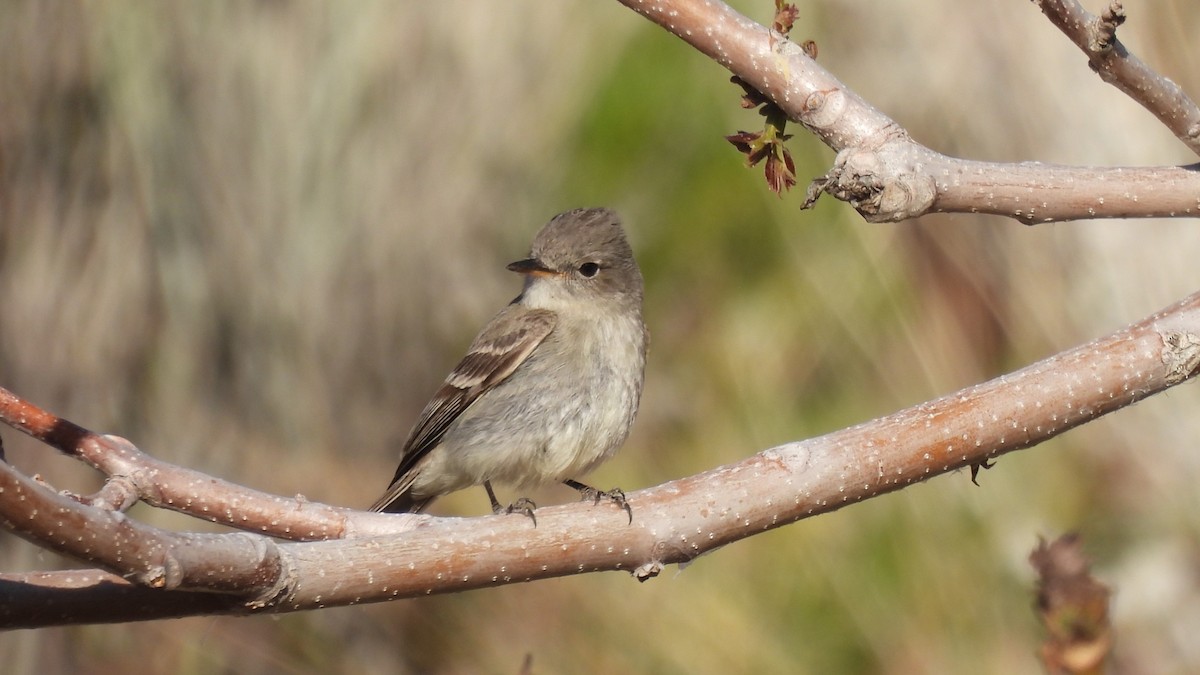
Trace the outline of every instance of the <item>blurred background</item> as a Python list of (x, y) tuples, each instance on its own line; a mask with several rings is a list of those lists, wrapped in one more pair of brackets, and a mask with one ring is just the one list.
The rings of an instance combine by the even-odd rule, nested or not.
[[(1197, 290), (1195, 222), (1083, 222), (1027, 227), (999, 218), (945, 215), (894, 225), (868, 225), (846, 205), (824, 197), (813, 211), (799, 211), (805, 183), (828, 169), (834, 154), (798, 129), (792, 143), (801, 190), (777, 199), (722, 136), (761, 125), (721, 68), (617, 2), (509, 0), (502, 9), (475, 2), (9, 2), (0, 3), (0, 384), (86, 427), (125, 436), (153, 455), (260, 489), (364, 508), (384, 489), (407, 428), (483, 322), (520, 289), (503, 264), (524, 256), (531, 236), (551, 215), (574, 206), (609, 205), (622, 211), (648, 285), (646, 312), (653, 336), (645, 398), (631, 440), (588, 482), (634, 490), (740, 459), (771, 445), (833, 431), (982, 381), (1116, 329)], [(0, 636), (0, 660), (8, 673), (516, 673), (528, 655), (537, 673), (823, 673), (1038, 672), (1029, 552), (1040, 537), (1080, 529), (1101, 580), (1111, 585), (1121, 673), (1197, 672), (1200, 652), (1199, 390), (1188, 385), (999, 462), (974, 488), (965, 471), (747, 540), (641, 585), (624, 573), (589, 575), (439, 597), (275, 617), (211, 618), (15, 632)], [(802, 3), (793, 38), (816, 40), (822, 64), (936, 150), (976, 159), (1143, 165), (1196, 161), (1153, 118), (1089, 72), (1084, 57), (1028, 3), (831, 0)], [(1131, 4), (1123, 42), (1194, 96), (1200, 95), (1200, 6), (1188, 0)], [(88, 492), (100, 484), (94, 472), (2, 428), (10, 462), (63, 488)], [(78, 566), (7, 535), (0, 542), (5, 571)], [(472, 489), (437, 502), (433, 513), (484, 515), (487, 496)], [(139, 505), (133, 516), (164, 527), (206, 529), (206, 525)], [(771, 20), (771, 1), (733, 3), (761, 23)], [(575, 499), (565, 487), (531, 495), (541, 504)]]

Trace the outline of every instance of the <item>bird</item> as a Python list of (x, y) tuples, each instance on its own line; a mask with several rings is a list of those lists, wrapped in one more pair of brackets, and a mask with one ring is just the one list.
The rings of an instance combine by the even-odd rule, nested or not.
[(605, 496), (627, 511), (632, 524), (632, 511), (619, 487), (603, 492), (575, 480), (614, 455), (628, 436), (640, 403), (649, 335), (643, 319), (644, 282), (618, 214), (609, 208), (580, 208), (555, 215), (534, 237), (527, 257), (506, 267), (524, 277), (522, 292), (487, 323), (420, 414), (401, 448), (399, 465), (388, 488), (369, 510), (393, 513), (420, 513), (438, 496), (476, 485), (485, 487), (494, 513), (521, 511), (533, 519), (535, 504), (525, 496), (502, 508), (492, 486), (493, 480), (523, 490), (560, 482), (598, 503)]

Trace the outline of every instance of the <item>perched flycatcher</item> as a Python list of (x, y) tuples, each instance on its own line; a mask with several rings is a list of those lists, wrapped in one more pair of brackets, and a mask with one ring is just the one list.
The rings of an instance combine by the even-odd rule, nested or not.
[[(522, 293), (488, 322), (420, 415), (403, 446), (399, 466), (388, 489), (370, 510), (392, 512), (419, 512), (436, 497), (470, 486), (484, 484), (495, 512), (503, 511), (490, 484), (495, 480), (523, 490), (560, 481), (593, 498), (607, 496), (629, 511), (620, 490), (603, 493), (575, 481), (613, 455), (627, 436), (639, 405), (649, 336), (642, 317), (643, 280), (616, 212), (605, 208), (576, 209), (554, 217), (535, 237), (528, 258), (507, 266), (525, 277)], [(532, 503), (523, 498), (507, 510), (520, 509), (532, 516)]]

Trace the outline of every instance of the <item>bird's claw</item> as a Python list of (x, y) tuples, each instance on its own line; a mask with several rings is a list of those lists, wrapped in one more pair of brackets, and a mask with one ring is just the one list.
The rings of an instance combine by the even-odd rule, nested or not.
[(497, 514), (502, 513), (509, 514), (520, 513), (530, 518), (535, 528), (538, 525), (534, 511), (537, 507), (535, 502), (527, 497), (521, 497), (506, 507), (495, 511)]
[(518, 513), (522, 513), (532, 520), (535, 528), (537, 525), (536, 517), (533, 512), (537, 507), (535, 503), (527, 497), (522, 497), (505, 507), (501, 506), (489, 481), (484, 481), (483, 485), (488, 495), (492, 508), (493, 514), (498, 515)]
[(564, 483), (572, 488), (577, 490), (581, 495), (581, 501), (592, 500), (594, 505), (598, 505), (602, 499), (607, 499), (611, 501), (619, 507), (626, 511), (630, 525), (632, 522), (632, 510), (626, 498), (624, 491), (619, 488), (614, 488), (607, 491), (602, 491), (592, 487), (573, 480), (569, 480)]
[(627, 500), (624, 491), (619, 488), (613, 488), (605, 492), (598, 491), (594, 501), (597, 505), (602, 497), (607, 498), (627, 513), (629, 525), (632, 523), (632, 509)]

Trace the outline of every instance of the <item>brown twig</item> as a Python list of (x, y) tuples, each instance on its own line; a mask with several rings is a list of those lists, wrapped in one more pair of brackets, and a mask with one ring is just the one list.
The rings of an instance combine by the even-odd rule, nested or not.
[[(125, 438), (97, 434), (44, 410), (10, 391), (0, 388), (0, 421), (90, 465), (108, 476), (109, 480), (97, 495), (76, 500), (109, 509), (124, 510), (139, 499), (153, 506), (170, 509), (202, 519), (240, 529), (291, 540), (320, 540), (350, 536), (345, 517), (353, 511), (327, 506), (297, 497), (287, 498), (258, 491), (154, 458), (142, 452)], [(12, 497), (0, 493), (0, 503)], [(421, 517), (413, 516), (414, 526)]]

